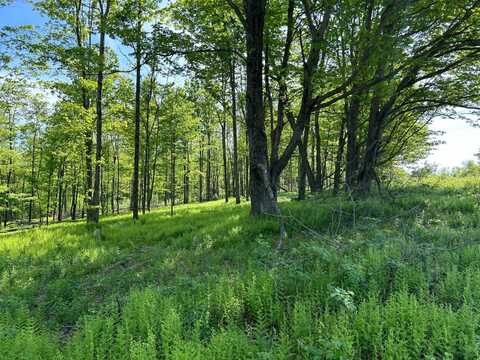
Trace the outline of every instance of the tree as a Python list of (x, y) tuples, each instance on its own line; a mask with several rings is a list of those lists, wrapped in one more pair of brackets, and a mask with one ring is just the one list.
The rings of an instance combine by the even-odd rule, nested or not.
[(102, 160), (103, 112), (103, 89), (104, 81), (105, 59), (105, 42), (108, 23), (114, 0), (98, 0), (99, 32), (98, 61), (97, 83), (96, 104), (96, 131), (95, 172), (93, 194), (87, 213), (87, 222), (99, 223), (101, 190), (100, 186), (101, 182)]
[(131, 205), (134, 220), (137, 220), (139, 216), (139, 180), (140, 158), (141, 108), (141, 73), (144, 60), (152, 53), (149, 49), (147, 38), (147, 33), (144, 28), (145, 25), (154, 14), (156, 10), (157, 2), (149, 0), (126, 0), (121, 3), (121, 9), (116, 18), (116, 33), (125, 45), (132, 47), (135, 60), (135, 113), (134, 117), (135, 129), (135, 150), (132, 182)]
[(278, 210), (275, 196), (268, 170), (267, 139), (265, 129), (264, 107), (263, 100), (263, 57), (266, 2), (262, 1), (244, 0), (245, 14), (244, 16), (236, 4), (230, 2), (239, 17), (245, 28), (246, 37), (247, 67), (246, 112), (246, 120), (249, 144), (251, 212), (253, 216), (268, 214), (276, 214)]
[[(238, 204), (241, 194), (251, 201), (252, 216), (271, 215), (282, 219), (276, 197), (283, 191), (297, 192), (300, 199), (325, 190), (339, 195), (342, 188), (355, 196), (364, 196), (381, 186), (400, 166), (420, 159), (435, 143), (427, 126), (435, 116), (455, 116), (461, 111), (478, 111), (480, 44), (478, 2), (470, 0), (450, 2), (375, 0), (329, 1), (176, 0), (163, 7), (153, 0), (94, 0), (80, 1), (36, 0), (34, 5), (48, 21), (44, 27), (5, 27), (0, 32), (4, 55), (0, 60), (8, 65), (0, 77), (5, 99), (0, 110), (2, 221), (40, 222), (88, 216), (95, 223), (101, 214), (121, 211), (129, 199), (134, 218), (162, 203), (174, 212), (175, 204), (226, 198), (234, 194)], [(54, 92), (52, 111), (34, 100), (36, 92), (29, 87)], [(9, 77), (22, 79), (16, 98)], [(131, 50), (124, 60), (119, 58), (127, 47)]]

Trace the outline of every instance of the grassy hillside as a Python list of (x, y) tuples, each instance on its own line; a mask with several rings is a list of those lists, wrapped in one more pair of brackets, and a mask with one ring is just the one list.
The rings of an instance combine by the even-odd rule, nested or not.
[(279, 229), (275, 219), (253, 220), (248, 215), (248, 206), (216, 202), (179, 207), (175, 217), (169, 217), (166, 210), (154, 211), (135, 224), (126, 216), (103, 218), (101, 238), (83, 223), (65, 224), (13, 234), (0, 236), (0, 359), (390, 359), (476, 359), (480, 357), (480, 183), (473, 179), (433, 178), (426, 182), (395, 191), (392, 198), (372, 198), (356, 201), (324, 197), (303, 202), (291, 201), (286, 197), (282, 204), (290, 237), (285, 252), (272, 250)]

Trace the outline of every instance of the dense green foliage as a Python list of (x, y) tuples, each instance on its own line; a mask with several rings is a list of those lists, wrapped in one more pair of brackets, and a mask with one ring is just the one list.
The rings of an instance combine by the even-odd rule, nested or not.
[(278, 225), (274, 219), (249, 218), (247, 205), (237, 206), (213, 202), (179, 207), (175, 217), (166, 217), (166, 210), (153, 211), (135, 224), (124, 215), (102, 219), (102, 235), (97, 237), (92, 229), (82, 223), (61, 224), (0, 237), (0, 358), (5, 359), (285, 359), (303, 358), (320, 359), (434, 359), (477, 359), (480, 355), (478, 337), (480, 333), (480, 202), (478, 198), (479, 183), (475, 178), (444, 176), (426, 178), (395, 189), (390, 198), (371, 197), (353, 202), (347, 198), (320, 197), (298, 203), (285, 194), (281, 203), (290, 236), (286, 250), (280, 253), (270, 250), (277, 237)]
[[(106, 215), (130, 209), (134, 219), (162, 204), (178, 204), (232, 197), (250, 199), (252, 215), (278, 214), (276, 192), (297, 192), (300, 200), (310, 193), (345, 190), (365, 195), (393, 175), (398, 167), (424, 158), (435, 143), (428, 125), (440, 116), (472, 117), (479, 109), (480, 75), (480, 4), (475, 0), (340, 0), (174, 0), (30, 0), (28, 7), (43, 20), (31, 24), (6, 20), (0, 24), (0, 225), (5, 228), (85, 217), (97, 224), (99, 214)], [(10, 1), (0, 1), (0, 12), (9, 7)]]
[[(437, 141), (429, 124), (440, 117), (464, 117), (474, 124), (480, 98), (480, 0), (28, 0), (29, 10), (42, 18), (36, 24), (0, 21), (0, 359), (476, 359), (480, 358), (480, 166), (472, 162), (443, 174), (430, 164), (406, 174), (405, 167), (425, 158)], [(0, 17), (10, 4), (10, 0), (0, 0)]]

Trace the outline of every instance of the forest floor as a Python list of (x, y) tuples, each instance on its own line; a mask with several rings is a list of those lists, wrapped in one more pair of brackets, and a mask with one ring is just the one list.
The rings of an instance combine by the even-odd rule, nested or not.
[(478, 359), (480, 354), (480, 183), (478, 179), (443, 177), (395, 188), (387, 198), (373, 197), (355, 201), (324, 196), (300, 202), (285, 196), (281, 204), (289, 235), (285, 251), (274, 250), (278, 235), (277, 219), (253, 219), (248, 216), (248, 205), (218, 202), (178, 206), (175, 217), (169, 217), (167, 209), (154, 211), (135, 223), (126, 215), (102, 219), (101, 237), (95, 237), (91, 228), (83, 223), (59, 224), (14, 234), (0, 235), (0, 359), (383, 359)]

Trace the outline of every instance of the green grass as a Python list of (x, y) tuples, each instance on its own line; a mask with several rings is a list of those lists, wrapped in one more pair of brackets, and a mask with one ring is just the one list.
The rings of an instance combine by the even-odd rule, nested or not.
[(375, 197), (352, 201), (324, 196), (302, 202), (292, 201), (286, 195), (281, 204), (290, 237), (284, 252), (273, 251), (279, 228), (275, 219), (253, 219), (248, 216), (248, 203), (238, 206), (216, 202), (178, 207), (176, 216), (171, 218), (166, 210), (155, 211), (133, 224), (128, 216), (103, 218), (101, 238), (95, 237), (93, 231), (81, 223), (61, 224), (0, 237), (0, 359), (387, 359), (476, 359), (480, 357), (480, 182), (474, 179), (432, 178), (423, 182), (396, 189), (391, 199)]

